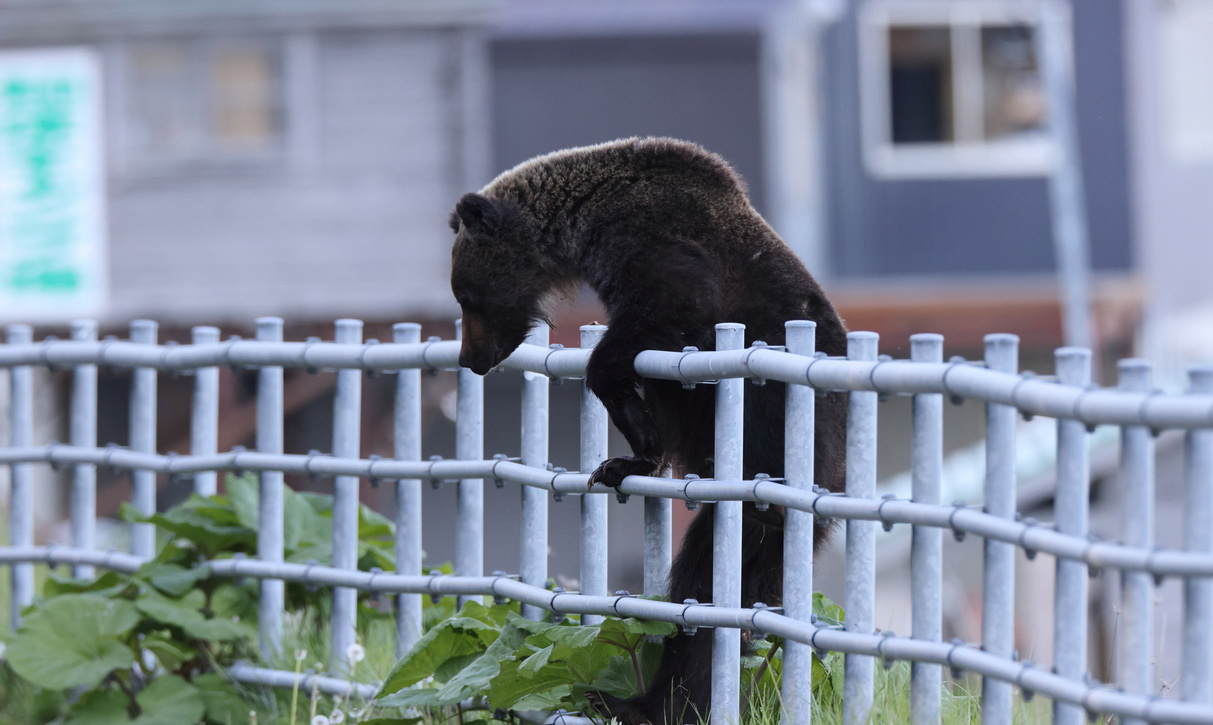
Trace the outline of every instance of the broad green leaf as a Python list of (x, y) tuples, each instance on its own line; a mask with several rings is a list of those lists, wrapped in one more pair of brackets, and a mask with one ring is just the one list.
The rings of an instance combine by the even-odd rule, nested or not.
[(419, 716), (415, 717), (393, 718), (390, 717), (380, 718), (375, 718), (359, 721), (359, 725), (417, 725), (427, 721), (426, 716)]
[(215, 619), (231, 620), (236, 617), (243, 621), (255, 621), (258, 609), (258, 593), (255, 582), (248, 582), (237, 584), (231, 580), (218, 585), (212, 592), (210, 606)]
[(196, 567), (188, 568), (173, 564), (151, 562), (142, 566), (138, 575), (162, 592), (171, 596), (178, 597), (194, 589), (196, 583), (209, 577), (209, 570), (205, 567)]
[(133, 725), (192, 725), (202, 719), (206, 709), (202, 693), (195, 687), (180, 677), (172, 675), (162, 675), (153, 681), (136, 696), (136, 700), (142, 710), (142, 714), (135, 720)]
[(232, 641), (249, 637), (247, 628), (230, 619), (207, 619), (200, 610), (205, 603), (205, 595), (200, 590), (193, 590), (183, 598), (175, 600), (164, 596), (152, 589), (147, 589), (135, 600), (135, 605), (142, 613), (163, 624), (179, 629), (188, 637), (201, 640)]
[(813, 593), (813, 612), (817, 617), (819, 623), (825, 626), (835, 626), (842, 625), (845, 620), (845, 614), (842, 608), (820, 592)]
[(156, 514), (148, 517), (134, 516), (134, 521), (152, 523), (165, 530), (191, 541), (207, 555), (212, 556), (221, 552), (228, 553), (237, 552), (252, 553), (255, 548), (255, 533), (241, 526), (220, 524), (193, 509), (177, 507), (163, 514)]
[(136, 658), (131, 648), (122, 640), (139, 621), (139, 614), (130, 602), (119, 599), (111, 600), (94, 594), (60, 595), (40, 605), (29, 613), (18, 632), (11, 638), (7, 647), (6, 657), (13, 669), (24, 678), (40, 686), (57, 690), (80, 686), (94, 687), (112, 670), (129, 667)]
[(205, 721), (212, 725), (248, 725), (250, 708), (249, 703), (242, 698), (235, 686), (216, 673), (206, 673), (195, 678), (193, 684), (201, 693), (205, 706)]
[(554, 643), (573, 648), (588, 647), (597, 637), (601, 628), (597, 626), (562, 626), (547, 631), (544, 636)]
[(475, 618), (462, 616), (446, 620), (430, 630), (406, 653), (389, 674), (380, 690), (380, 696), (391, 694), (410, 686), (437, 672), (450, 660), (484, 652), (497, 636), (496, 628)]
[(536, 673), (547, 664), (550, 657), (551, 657), (554, 645), (548, 645), (548, 646), (535, 652), (520, 663), (518, 670), (525, 672)]
[(256, 474), (247, 474), (239, 477), (228, 475), (225, 480), (225, 489), (228, 502), (239, 524), (245, 528), (255, 532), (259, 527), (259, 482)]
[(598, 672), (592, 684), (592, 689), (601, 690), (621, 698), (627, 698), (638, 694), (634, 667), (631, 662), (630, 658), (622, 655), (612, 655), (609, 660), (607, 666)]
[(390, 540), (395, 537), (395, 524), (389, 519), (364, 505), (359, 505), (359, 516), (358, 531), (360, 540), (380, 538)]
[(562, 685), (543, 691), (530, 694), (522, 697), (513, 702), (510, 709), (521, 711), (529, 711), (533, 710), (546, 711), (554, 710), (567, 701), (571, 694), (571, 688), (567, 685)]
[(459, 702), (488, 688), (489, 682), (501, 672), (501, 663), (516, 660), (516, 653), (533, 630), (533, 625), (539, 624), (514, 615), (509, 618), (498, 637), (487, 649), (483, 655), (465, 667), (439, 691), (439, 699), (445, 702)]
[(63, 574), (53, 571), (49, 572), (42, 589), (42, 596), (48, 599), (66, 594), (81, 593), (92, 593), (106, 597), (116, 596), (123, 592), (130, 584), (129, 578), (109, 569), (90, 579), (79, 579), (72, 577), (69, 573)]
[(144, 637), (141, 643), (143, 648), (152, 652), (163, 667), (168, 670), (175, 670), (184, 662), (194, 659), (198, 654), (196, 650), (184, 643), (159, 633), (153, 633)]
[(572, 678), (568, 670), (558, 666), (548, 666), (539, 668), (535, 671), (523, 671), (520, 663), (516, 661), (505, 661), (500, 663), (499, 673), (494, 676), (486, 693), (491, 707), (507, 709), (517, 708), (517, 702), (525, 698), (548, 693), (558, 688), (567, 688)]
[(456, 703), (460, 700), (446, 700), (440, 697), (440, 691), (432, 688), (416, 688), (412, 689), (404, 689), (382, 698), (377, 699), (377, 706), (385, 708), (411, 708), (434, 707)]
[(115, 689), (105, 688), (85, 692), (73, 706), (65, 721), (65, 725), (130, 725), (132, 721), (127, 712), (129, 701), (126, 695)]

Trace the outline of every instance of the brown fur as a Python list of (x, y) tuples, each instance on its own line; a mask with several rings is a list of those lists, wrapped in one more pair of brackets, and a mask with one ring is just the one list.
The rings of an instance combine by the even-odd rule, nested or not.
[[(783, 345), (786, 319), (816, 320), (818, 349), (832, 355), (845, 355), (845, 328), (827, 297), (793, 253), (748, 202), (744, 184), (725, 161), (695, 145), (670, 139), (628, 139), (541, 156), (502, 174), (479, 193), (464, 195), (451, 218), (457, 237), (452, 253), (452, 289), (463, 309), (464, 329), (460, 363), (483, 375), (519, 346), (536, 320), (544, 320), (544, 297), (581, 279), (595, 289), (611, 317), (611, 325), (589, 360), (586, 380), (632, 448), (633, 456), (605, 460), (590, 480), (617, 487), (627, 475), (654, 475), (673, 464), (680, 472), (712, 477), (714, 388), (703, 385), (685, 391), (678, 382), (643, 379), (631, 367), (636, 353), (646, 349), (714, 349), (715, 322), (745, 323), (747, 340)], [(670, 640), (649, 694), (625, 702), (600, 694), (599, 706), (626, 723), (675, 723), (707, 713), (710, 690), (710, 636), (677, 635)], [(776, 510), (760, 512), (747, 503), (743, 527), (743, 604), (781, 602), (784, 517)], [(783, 476), (784, 385), (747, 386), (743, 474)], [(713, 506), (705, 505), (692, 523), (671, 571), (670, 600), (711, 601)], [(831, 393), (817, 401), (814, 481), (829, 490), (842, 490), (844, 480), (845, 396)]]

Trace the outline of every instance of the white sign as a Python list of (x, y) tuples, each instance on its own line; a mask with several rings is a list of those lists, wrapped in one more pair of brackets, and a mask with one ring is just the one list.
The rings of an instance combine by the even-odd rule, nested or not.
[(37, 322), (63, 322), (78, 316), (96, 316), (103, 310), (107, 293), (104, 174), (101, 117), (102, 81), (97, 57), (88, 49), (48, 49), (0, 52), (0, 317), (8, 321)]

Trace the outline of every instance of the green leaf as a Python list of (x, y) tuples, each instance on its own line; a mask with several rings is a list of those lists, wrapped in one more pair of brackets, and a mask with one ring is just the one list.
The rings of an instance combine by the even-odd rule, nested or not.
[(404, 656), (389, 674), (380, 690), (381, 697), (404, 689), (437, 672), (450, 660), (482, 653), (498, 637), (495, 627), (472, 617), (460, 616), (445, 620), (425, 634)]
[(404, 689), (377, 700), (378, 707), (387, 708), (411, 708), (436, 707), (453, 704), (459, 700), (448, 701), (441, 698), (439, 690), (431, 688), (415, 688), (413, 689)]
[(488, 688), (490, 681), (500, 673), (502, 663), (514, 661), (518, 650), (539, 623), (524, 619), (516, 615), (512, 615), (495, 641), (486, 649), (485, 653), (467, 666), (448, 682), (439, 692), (439, 699), (444, 702), (459, 702)]
[(621, 698), (627, 698), (638, 694), (634, 668), (629, 658), (622, 655), (612, 655), (609, 660), (607, 666), (598, 672), (592, 684), (592, 689), (601, 690)]
[(248, 638), (250, 634), (248, 628), (230, 619), (207, 619), (200, 610), (205, 603), (205, 595), (199, 590), (193, 590), (182, 599), (171, 599), (160, 594), (152, 589), (147, 589), (136, 599), (135, 604), (139, 611), (158, 622), (181, 630), (188, 637), (201, 640), (230, 641)]
[(73, 706), (65, 721), (65, 725), (130, 725), (131, 721), (127, 711), (129, 700), (122, 692), (109, 688), (86, 691)]
[(143, 648), (152, 652), (163, 667), (168, 670), (176, 670), (181, 664), (197, 657), (198, 651), (186, 644), (160, 633), (153, 633), (144, 637), (141, 643)]
[(532, 693), (519, 698), (513, 702), (509, 709), (524, 711), (532, 710), (549, 711), (557, 709), (571, 695), (571, 689), (569, 685), (561, 685), (544, 691)]
[(188, 568), (172, 564), (150, 562), (140, 567), (139, 576), (161, 591), (171, 596), (178, 597), (194, 589), (196, 582), (209, 578), (209, 570), (205, 567), (196, 567)]
[(94, 594), (61, 595), (40, 605), (28, 614), (19, 631), (10, 639), (5, 657), (16, 672), (27, 680), (43, 687), (60, 690), (78, 686), (94, 687), (113, 670), (128, 667), (135, 661), (135, 652), (121, 639), (139, 622), (139, 614), (130, 602), (121, 599), (111, 600)]
[(114, 571), (105, 571), (90, 579), (78, 579), (68, 574), (62, 574), (52, 571), (48, 573), (47, 579), (43, 586), (42, 595), (48, 599), (66, 594), (81, 593), (91, 593), (107, 597), (116, 596), (124, 592), (130, 584), (129, 578)]
[(247, 474), (242, 476), (227, 476), (225, 480), (225, 490), (228, 502), (239, 524), (245, 528), (255, 532), (259, 527), (259, 477), (255, 474)]
[(819, 624), (826, 626), (839, 626), (843, 624), (845, 620), (845, 614), (842, 608), (820, 592), (814, 592), (813, 599), (813, 612), (817, 617)]
[(198, 676), (193, 683), (201, 693), (205, 706), (205, 721), (213, 725), (248, 725), (250, 708), (234, 686), (217, 673), (209, 673)]
[(176, 535), (191, 541), (209, 557), (221, 552), (228, 553), (240, 552), (251, 553), (255, 550), (255, 532), (238, 525), (222, 524), (202, 514), (198, 508), (176, 507), (163, 514), (134, 518), (140, 522), (151, 523)]
[(206, 709), (202, 693), (195, 687), (180, 677), (173, 675), (162, 675), (153, 681), (136, 696), (136, 700), (142, 710), (142, 714), (134, 721), (134, 725), (191, 725), (202, 719)]
[(540, 669), (547, 664), (555, 645), (550, 645), (539, 650), (521, 662), (518, 669), (525, 672), (538, 673)]

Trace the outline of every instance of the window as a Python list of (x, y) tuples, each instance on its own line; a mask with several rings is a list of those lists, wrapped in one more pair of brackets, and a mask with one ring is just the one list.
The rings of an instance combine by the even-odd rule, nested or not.
[(126, 85), (125, 146), (134, 164), (156, 166), (178, 162), (239, 160), (265, 158), (279, 149), (281, 140), (281, 73), (278, 55), (270, 44), (253, 42), (223, 43), (193, 40), (143, 42), (132, 45), (126, 53), (125, 81)]
[(1171, 160), (1181, 163), (1206, 164), (1213, 162), (1213, 83), (1209, 82), (1213, 73), (1213, 6), (1203, 0), (1175, 0), (1159, 6), (1158, 46), (1160, 53), (1160, 66), (1164, 138), (1166, 153)]
[(963, 176), (1038, 175), (1050, 172), (1054, 156), (1047, 132), (1047, 101), (1036, 53), (1037, 17), (1025, 3), (955, 2), (914, 3), (873, 0), (865, 8), (860, 21), (860, 74), (865, 163), (872, 174), (887, 178)]

